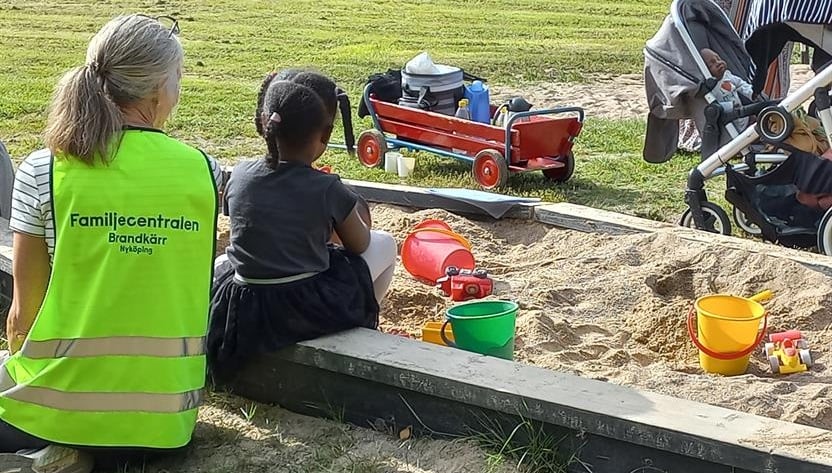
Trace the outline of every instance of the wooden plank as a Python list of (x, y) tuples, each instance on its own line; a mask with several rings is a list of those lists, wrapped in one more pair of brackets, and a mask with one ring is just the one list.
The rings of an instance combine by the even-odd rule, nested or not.
[(674, 225), (639, 218), (603, 210), (567, 203), (538, 205), (535, 209), (535, 220), (556, 227), (585, 232), (607, 233), (613, 235), (623, 235), (653, 232), (670, 229)]
[(11, 276), (12, 248), (12, 234), (9, 229), (9, 221), (6, 219), (0, 218), (0, 271)]
[[(363, 197), (370, 202), (398, 205), (419, 209), (430, 209), (434, 208), (443, 209), (453, 213), (483, 217), (490, 217), (483, 209), (469, 203), (435, 194), (424, 188), (345, 179), (344, 181)], [(517, 203), (501, 218), (509, 218), (531, 220), (534, 216), (535, 203)]]
[[(260, 398), (274, 393), (284, 376), (280, 363), (300, 365), (364, 381), (369, 386), (391, 386), (406, 392), (511, 415), (600, 437), (722, 465), (758, 472), (820, 472), (832, 469), (832, 432), (661, 395), (527, 365), (488, 357), (363, 329), (351, 331), (303, 343), (268, 357), (258, 365), (273, 367), (265, 372), (261, 369), (247, 372), (249, 389), (259, 387)], [(447, 415), (447, 408), (434, 412), (417, 412), (423, 421)], [(341, 396), (336, 391), (329, 400), (337, 408)], [(806, 444), (789, 439), (811, 439), (812, 449), (807, 449)], [(609, 469), (593, 471), (631, 471), (611, 464)], [(379, 405), (374, 406), (382, 413), (391, 406)]]
[(797, 250), (759, 241), (705, 232), (672, 224), (645, 219), (568, 203), (558, 203), (535, 207), (535, 220), (558, 227), (587, 232), (599, 232), (613, 234), (628, 234), (654, 232), (670, 233), (686, 241), (718, 245), (724, 247), (793, 261), (826, 274), (832, 275), (832, 257), (805, 251)]
[(658, 472), (745, 473), (749, 471), (596, 435), (575, 429), (540, 423), (517, 414), (511, 415), (465, 403), (419, 393), (371, 381), (273, 357), (263, 357), (243, 370), (243, 379), (231, 388), (234, 393), (259, 402), (275, 404), (300, 414), (328, 418), (395, 434), (410, 427), (415, 437), (430, 436), (434, 438), (469, 438), (476, 432), (516, 432), (512, 448), (522, 445), (532, 431), (539, 439), (542, 432), (555, 443), (561, 458), (579, 458), (581, 463), (575, 462), (567, 469), (569, 473), (604, 473), (643, 472), (644, 465), (651, 465)]

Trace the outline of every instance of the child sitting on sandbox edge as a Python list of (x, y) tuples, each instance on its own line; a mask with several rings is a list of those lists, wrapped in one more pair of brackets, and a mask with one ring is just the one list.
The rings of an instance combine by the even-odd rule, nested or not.
[[(271, 73), (261, 86), (255, 117), (258, 133), (264, 138), (268, 151), (264, 158), (239, 163), (232, 172), (225, 194), (231, 229), (230, 244), (224, 257), (218, 259), (212, 295), (211, 316), (207, 345), (209, 372), (216, 385), (228, 385), (248, 360), (257, 355), (271, 352), (295, 343), (356, 327), (377, 328), (380, 302), (392, 281), (397, 253), (397, 244), (391, 234), (371, 230), (366, 218), (369, 212), (356, 195), (343, 184), (338, 176), (313, 169), (312, 164), (325, 152), (333, 127), (337, 106), (337, 88), (331, 80), (317, 73), (292, 71), (288, 80)], [(342, 245), (332, 245), (334, 235)]]

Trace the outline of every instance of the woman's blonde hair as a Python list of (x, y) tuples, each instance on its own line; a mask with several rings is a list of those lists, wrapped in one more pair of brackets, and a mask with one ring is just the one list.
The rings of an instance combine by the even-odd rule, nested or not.
[(108, 162), (124, 124), (121, 107), (152, 96), (165, 84), (178, 86), (179, 72), (183, 59), (183, 51), (179, 40), (157, 20), (143, 15), (120, 16), (107, 23), (92, 39), (88, 47), (85, 65), (75, 68), (64, 75), (57, 88), (50, 106), (45, 136), (46, 145), (54, 152), (68, 155), (91, 165), (98, 159)]

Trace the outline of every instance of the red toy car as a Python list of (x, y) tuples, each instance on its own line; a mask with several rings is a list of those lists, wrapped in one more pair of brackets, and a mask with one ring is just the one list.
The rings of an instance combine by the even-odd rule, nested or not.
[(461, 269), (451, 266), (446, 269), (446, 276), (438, 279), (436, 282), (437, 287), (441, 289), (445, 296), (450, 297), (454, 301), (462, 301), (474, 299), (480, 299), (492, 294), (493, 290), (493, 281), (485, 270), (477, 269), (473, 270), (465, 269)]

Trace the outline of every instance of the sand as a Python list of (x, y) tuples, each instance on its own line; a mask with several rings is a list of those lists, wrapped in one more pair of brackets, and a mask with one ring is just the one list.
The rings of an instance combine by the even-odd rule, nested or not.
[[(832, 342), (832, 289), (826, 276), (795, 263), (736, 250), (683, 241), (670, 234), (611, 236), (554, 229), (540, 224), (505, 222), (473, 222), (439, 210), (413, 212), (388, 206), (374, 207), (376, 227), (392, 231), (401, 242), (411, 227), (426, 218), (441, 218), (472, 242), (478, 263), (490, 271), (497, 281), (495, 297), (517, 300), (521, 308), (517, 322), (516, 359), (524, 363), (793, 422), (832, 430), (832, 403), (827, 351)], [(703, 374), (698, 363), (697, 351), (688, 338), (684, 319), (694, 298), (713, 293), (751, 295), (768, 288), (777, 295), (769, 304), (771, 331), (799, 328), (807, 336), (817, 365), (808, 373), (783, 376), (770, 374), (767, 361), (760, 352), (754, 352), (748, 374), (729, 378)], [(400, 266), (382, 312), (382, 330), (403, 331), (418, 337), (421, 325), (428, 320), (441, 320), (444, 309), (452, 304), (434, 289), (416, 281)]]
[[(511, 97), (520, 95), (524, 97), (537, 108), (561, 106), (582, 106), (590, 118), (624, 119), (637, 118), (646, 120), (648, 111), (642, 74), (630, 74), (617, 76), (597, 74), (589, 77), (587, 82), (579, 84), (554, 82), (526, 84), (516, 87), (493, 86), (492, 94), (495, 102), (500, 103)], [(791, 79), (790, 90), (794, 91), (814, 76), (808, 65), (791, 65)]]

